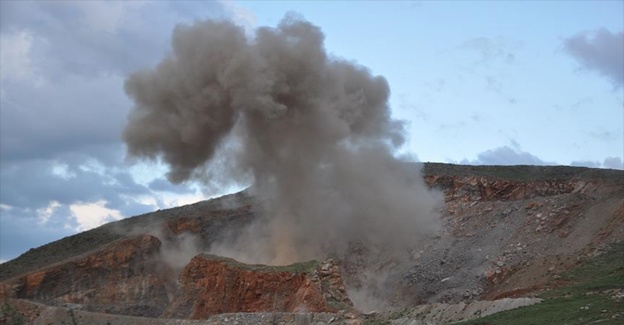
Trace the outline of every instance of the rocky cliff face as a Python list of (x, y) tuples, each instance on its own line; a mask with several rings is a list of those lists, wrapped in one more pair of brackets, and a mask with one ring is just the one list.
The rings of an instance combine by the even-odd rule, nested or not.
[(161, 243), (158, 238), (148, 235), (142, 235), (115, 242), (94, 253), (81, 256), (5, 282), (0, 284), (0, 296), (7, 298), (20, 298), (57, 306), (77, 305), (86, 310), (132, 315), (151, 316), (159, 316), (168, 304), (167, 285), (172, 271), (165, 265), (157, 261), (157, 256)]
[[(256, 208), (249, 196), (240, 194), (127, 219), (35, 249), (13, 261), (0, 265), (0, 299), (23, 299), (48, 305), (71, 307), (79, 310), (123, 315), (199, 319), (222, 313), (241, 312), (334, 312), (351, 308), (345, 289), (360, 284), (362, 273), (372, 271), (387, 278), (388, 287), (382, 298), (400, 306), (431, 302), (452, 303), (460, 301), (526, 296), (543, 289), (563, 271), (572, 267), (603, 244), (624, 240), (624, 172), (564, 167), (478, 167), (429, 164), (423, 169), (426, 183), (444, 194), (445, 204), (440, 211), (444, 227), (439, 234), (410, 248), (410, 260), (399, 267), (388, 255), (377, 260), (360, 258), (367, 253), (355, 249), (349, 260), (340, 261), (342, 271), (332, 262), (304, 264), (298, 266), (276, 267), (245, 265), (220, 257), (200, 254), (215, 240), (254, 219)], [(197, 252), (174, 263), (163, 257), (169, 248), (180, 245), (191, 236)]]
[[(501, 166), (459, 166), (439, 164), (425, 165), (424, 178), (427, 185), (442, 192), (445, 203), (440, 209), (443, 227), (437, 236), (423, 239), (411, 248), (408, 260), (397, 261), (389, 254), (373, 259), (368, 253), (355, 249), (344, 264), (347, 288), (365, 287), (367, 279), (384, 279), (373, 287), (374, 293), (396, 306), (410, 306), (429, 303), (454, 303), (532, 295), (539, 292), (562, 272), (574, 267), (586, 256), (603, 245), (624, 240), (624, 175), (622, 171), (567, 167)], [(370, 310), (378, 310), (379, 303), (359, 299), (356, 291), (351, 295), (355, 305)], [(363, 270), (375, 270), (373, 276), (362, 279)], [(385, 292), (378, 287), (394, 289)]]
[(419, 302), (455, 302), (476, 299), (490, 299), (521, 296), (544, 289), (543, 285), (563, 271), (575, 266), (580, 259), (601, 245), (624, 240), (624, 174), (620, 171), (599, 171), (585, 168), (577, 169), (566, 167), (526, 167), (526, 173), (511, 174), (503, 167), (498, 167), (505, 177), (492, 172), (471, 175), (452, 173), (426, 174), (425, 180), (429, 186), (443, 190), (446, 204), (442, 211), (444, 227), (439, 237), (422, 244), (414, 253), (414, 265), (408, 272), (403, 287), (415, 288), (405, 294)]
[(311, 262), (278, 267), (259, 265), (246, 265), (227, 258), (202, 254), (193, 258), (180, 275), (180, 294), (173, 301), (163, 317), (189, 319), (203, 319), (216, 314), (242, 312), (332, 312), (352, 308), (352, 304), (346, 294), (346, 290), (342, 281), (338, 267), (330, 260), (323, 263)]
[[(537, 179), (517, 180), (511, 180), (494, 177), (463, 175), (425, 175), (424, 180), (431, 187), (437, 188), (443, 191), (447, 203), (495, 201), (513, 201), (556, 196), (570, 193), (587, 194), (615, 192), (621, 191), (622, 180), (619, 174), (620, 180), (600, 177), (593, 178), (579, 177), (560, 179), (551, 179), (541, 180)], [(618, 177), (617, 173), (613, 173), (612, 177)]]
[(160, 258), (161, 241), (152, 235), (142, 235), (131, 238), (120, 240), (86, 256), (76, 258), (0, 283), (0, 294), (1, 299), (23, 299), (54, 306), (71, 307), (78, 310), (135, 316), (189, 319), (204, 319), (215, 314), (243, 312), (333, 312), (352, 309), (338, 266), (331, 260), (321, 263), (314, 261), (285, 266), (246, 265), (227, 258), (202, 254), (196, 256), (178, 273)]

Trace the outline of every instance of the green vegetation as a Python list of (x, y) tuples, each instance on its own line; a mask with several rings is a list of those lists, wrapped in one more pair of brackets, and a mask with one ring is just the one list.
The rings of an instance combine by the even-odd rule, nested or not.
[(74, 257), (105, 245), (114, 241), (122, 237), (120, 233), (113, 232), (111, 228), (104, 226), (71, 236), (62, 239), (28, 251), (17, 258), (4, 263), (0, 267), (0, 281), (6, 280), (14, 276), (26, 273), (44, 267), (68, 258)]
[[(557, 281), (565, 284), (544, 292), (539, 296), (545, 300), (537, 304), (506, 311), (464, 322), (452, 323), (456, 325), (578, 325), (584, 324), (619, 325), (624, 324), (624, 241), (603, 249), (599, 255), (587, 259), (578, 267), (563, 274)], [(392, 324), (392, 320), (408, 317), (408, 310), (398, 310), (387, 315), (379, 314), (372, 316), (365, 320), (364, 325), (381, 325)]]
[(562, 275), (562, 280), (567, 284), (543, 293), (540, 297), (546, 299), (542, 303), (495, 314), (475, 320), (457, 323), (463, 325), (515, 325), (548, 324), (557, 325), (594, 324), (615, 325), (624, 323), (624, 269), (624, 241), (612, 246), (600, 255), (586, 261), (580, 266)]
[(1, 311), (0, 318), (0, 324), (4, 324), (21, 325), (26, 323), (22, 315), (11, 305), (6, 301), (2, 306), (0, 310)]

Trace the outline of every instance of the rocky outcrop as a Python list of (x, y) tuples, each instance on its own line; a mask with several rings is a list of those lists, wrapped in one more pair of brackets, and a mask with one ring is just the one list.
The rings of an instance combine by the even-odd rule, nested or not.
[[(404, 287), (415, 288), (403, 300), (413, 299), (417, 302), (452, 302), (525, 296), (543, 290), (558, 274), (576, 266), (582, 257), (602, 245), (624, 240), (624, 175), (623, 171), (567, 167), (551, 167), (517, 166), (513, 167), (433, 165), (438, 170), (425, 172), (425, 181), (430, 186), (443, 192), (446, 204), (441, 210), (444, 227), (438, 238), (422, 244), (415, 252), (415, 263), (406, 276), (408, 280)], [(473, 169), (475, 173), (467, 173), (464, 168)]]
[(186, 319), (205, 319), (210, 316), (223, 313), (256, 312), (318, 313), (352, 309), (338, 266), (331, 260), (321, 263), (314, 261), (284, 266), (246, 265), (227, 258), (201, 254), (193, 258), (176, 277), (177, 273), (162, 262), (160, 254), (161, 240), (148, 234), (114, 242), (98, 251), (4, 282), (0, 284), (0, 301), (22, 299), (53, 306), (70, 307), (76, 310), (135, 316)]
[(170, 270), (156, 259), (161, 243), (158, 238), (148, 235), (142, 235), (115, 242), (94, 253), (71, 259), (32, 273), (4, 282), (0, 285), (0, 298), (21, 298), (51, 305), (76, 305), (85, 310), (143, 316), (159, 316), (167, 305), (168, 299), (166, 287)]
[(599, 179), (534, 180), (511, 180), (480, 176), (441, 175), (425, 175), (425, 182), (431, 187), (439, 189), (444, 193), (446, 202), (457, 201), (471, 202), (492, 201), (508, 201), (523, 200), (541, 197), (547, 197), (571, 193), (583, 193), (596, 191), (604, 186), (604, 182)]
[(216, 314), (242, 312), (332, 312), (352, 308), (337, 266), (331, 260), (321, 263), (314, 261), (284, 266), (246, 265), (227, 258), (203, 254), (194, 257), (181, 273), (179, 278), (180, 286), (179, 293), (163, 316), (171, 318), (203, 319)]
[(7, 261), (0, 266), (0, 283), (11, 278), (45, 268), (51, 265), (100, 250), (118, 240), (148, 233), (157, 234), (160, 239), (166, 241), (177, 241), (180, 235), (189, 234), (197, 235), (201, 240), (201, 248), (207, 248), (213, 240), (217, 240), (230, 231), (239, 229), (254, 218), (254, 210), (251, 204), (252, 198), (244, 191), (235, 194), (174, 208), (157, 211), (116, 221), (30, 250), (13, 260)]
[[(56, 307), (56, 311), (71, 308), (82, 313), (101, 312), (122, 316), (173, 317), (191, 319), (216, 319), (225, 313), (335, 312), (352, 308), (340, 272), (335, 262), (306, 263), (282, 267), (245, 265), (229, 259), (196, 253), (208, 250), (211, 244), (250, 222), (260, 210), (248, 195), (241, 193), (221, 198), (123, 220), (31, 250), (21, 257), (0, 266), (0, 300), (30, 301)], [(397, 305), (412, 306), (431, 302), (450, 303), (525, 296), (541, 290), (562, 272), (577, 265), (578, 261), (601, 245), (624, 240), (624, 172), (567, 167), (501, 166), (459, 166), (427, 163), (423, 173), (426, 184), (444, 193), (445, 206), (440, 207), (443, 227), (440, 233), (417, 244), (409, 250), (410, 265), (397, 267), (391, 256), (366, 259), (355, 248), (340, 264), (344, 269), (343, 277), (351, 290), (356, 278), (372, 270), (388, 275), (388, 298)], [(163, 257), (171, 257), (177, 251), (168, 249), (184, 245), (186, 239), (194, 249), (176, 265), (165, 263)], [(148, 230), (158, 234), (158, 238), (142, 234)]]

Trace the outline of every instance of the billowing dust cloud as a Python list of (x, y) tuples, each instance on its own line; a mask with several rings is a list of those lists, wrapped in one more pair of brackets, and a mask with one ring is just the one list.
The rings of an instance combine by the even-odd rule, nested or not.
[(399, 249), (420, 236), (436, 230), (439, 222), (434, 210), (437, 202), (414, 172), (407, 178), (406, 165), (393, 156), (404, 140), (403, 123), (392, 119), (388, 101), (390, 91), (387, 81), (354, 62), (333, 57), (324, 50), (324, 36), (319, 28), (299, 18), (288, 16), (275, 28), (259, 27), (252, 36), (247, 36), (243, 28), (226, 21), (206, 21), (175, 28), (172, 39), (172, 51), (156, 68), (133, 73), (126, 83), (126, 92), (135, 102), (124, 135), (130, 157), (161, 159), (170, 167), (168, 178), (175, 183), (195, 179), (214, 187), (226, 181), (253, 181), (252, 193), (262, 206), (262, 216), (245, 230), (214, 246), (213, 251), (249, 262), (280, 264), (345, 253), (350, 243), (358, 243), (370, 248)]

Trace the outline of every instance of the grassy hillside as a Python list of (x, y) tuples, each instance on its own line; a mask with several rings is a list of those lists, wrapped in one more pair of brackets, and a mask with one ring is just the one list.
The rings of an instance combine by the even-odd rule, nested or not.
[(480, 319), (458, 323), (458, 325), (539, 325), (543, 324), (558, 325), (593, 324), (614, 325), (624, 324), (624, 241), (610, 247), (599, 255), (583, 262), (579, 267), (563, 274), (560, 280), (566, 284), (545, 292), (540, 296), (546, 300), (538, 304), (495, 314)]

